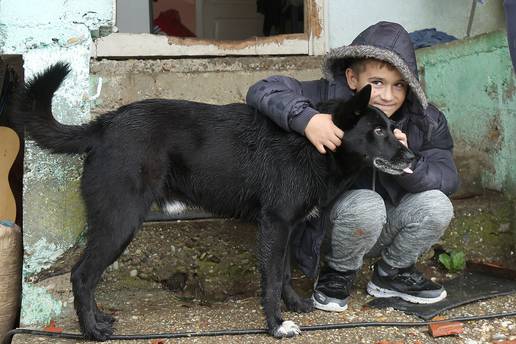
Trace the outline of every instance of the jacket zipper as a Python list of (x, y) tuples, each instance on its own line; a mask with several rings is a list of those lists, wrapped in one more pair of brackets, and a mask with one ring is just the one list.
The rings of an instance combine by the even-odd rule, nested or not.
[(377, 168), (373, 167), (372, 183), (372, 191), (375, 191), (376, 181), (376, 169)]

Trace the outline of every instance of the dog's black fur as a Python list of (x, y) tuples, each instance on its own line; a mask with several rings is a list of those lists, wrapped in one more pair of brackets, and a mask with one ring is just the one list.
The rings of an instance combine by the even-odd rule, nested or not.
[(346, 132), (342, 144), (335, 152), (321, 155), (306, 138), (296, 133), (285, 132), (266, 117), (244, 104), (212, 105), (187, 101), (155, 99), (136, 102), (107, 113), (86, 124), (76, 126), (59, 124), (52, 115), (51, 106), (53, 95), (69, 72), (68, 64), (57, 63), (26, 84), (20, 95), (14, 120), (20, 128), (24, 127), (39, 146), (55, 153), (86, 154), (82, 179), (82, 194), (87, 208), (88, 240), (84, 254), (73, 268), (71, 278), (75, 300), (75, 307), (83, 333), (88, 339), (107, 340), (112, 333), (114, 318), (97, 309), (94, 295), (96, 286), (104, 270), (118, 258), (143, 222), (151, 203), (177, 200), (202, 207), (212, 213), (254, 221), (259, 225), (258, 254), (261, 276), (264, 311), (270, 333), (277, 337), (291, 336), (300, 332), (296, 324), (283, 321), (280, 310), (281, 297), (289, 310), (309, 312), (313, 306), (310, 300), (302, 300), (291, 287), (288, 249), (290, 236), (294, 228), (315, 209), (323, 209), (340, 193), (347, 188), (364, 166), (374, 165), (390, 174), (401, 174), (415, 156), (393, 136), (393, 123), (379, 110), (368, 106), (371, 88), (367, 86), (348, 102), (337, 101), (321, 104), (319, 111), (333, 114), (334, 123)]

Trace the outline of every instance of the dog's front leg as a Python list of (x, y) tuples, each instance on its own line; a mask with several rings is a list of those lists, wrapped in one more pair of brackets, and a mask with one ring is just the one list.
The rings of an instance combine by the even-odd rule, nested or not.
[(289, 236), (291, 229), (289, 225), (278, 216), (270, 213), (262, 214), (260, 221), (258, 248), (259, 256), (258, 254), (261, 275), (262, 297), (262, 303), (270, 334), (277, 338), (294, 336), (300, 333), (299, 327), (293, 321), (284, 321), (281, 315), (281, 298), (284, 275), (284, 264), (286, 259)]
[(293, 251), (290, 243), (288, 249), (285, 260), (284, 275), (283, 287), (282, 296), (284, 302), (288, 310), (301, 313), (305, 313), (310, 312), (314, 310), (313, 302), (311, 298), (304, 299), (300, 297), (293, 287), (291, 283), (292, 277), (292, 270), (291, 263)]

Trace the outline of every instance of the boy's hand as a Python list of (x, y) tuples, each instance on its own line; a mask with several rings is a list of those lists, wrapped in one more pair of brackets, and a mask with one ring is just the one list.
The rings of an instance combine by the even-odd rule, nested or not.
[(393, 133), (394, 133), (395, 138), (399, 140), (404, 146), (408, 148), (407, 136), (400, 130), (398, 129), (394, 129)]
[(327, 148), (333, 151), (339, 146), (344, 135), (344, 132), (333, 123), (331, 114), (316, 114), (309, 121), (305, 129), (305, 135), (308, 139), (316, 148), (320, 153), (325, 154)]

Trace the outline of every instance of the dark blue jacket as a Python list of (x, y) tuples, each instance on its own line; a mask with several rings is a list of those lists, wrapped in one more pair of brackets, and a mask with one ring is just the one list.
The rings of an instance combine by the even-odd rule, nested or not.
[[(320, 102), (336, 98), (349, 99), (354, 93), (348, 86), (344, 75), (344, 71), (351, 58), (372, 57), (385, 60), (397, 67), (409, 84), (409, 91), (403, 106), (390, 118), (396, 121), (397, 125), (407, 136), (409, 146), (416, 154), (418, 158), (412, 169), (415, 173), (393, 176), (377, 171), (375, 190), (387, 201), (396, 205), (405, 194), (437, 189), (448, 195), (456, 191), (459, 184), (458, 174), (453, 158), (453, 141), (448, 128), (445, 116), (435, 106), (428, 104), (418, 80), (415, 56), (408, 34), (402, 27), (395, 23), (380, 22), (366, 30), (356, 38), (350, 46), (332, 50), (326, 55), (324, 67), (327, 78), (313, 81), (299, 81), (286, 76), (273, 76), (258, 82), (249, 89), (246, 99), (247, 103), (269, 117), (282, 128), (288, 131), (295, 131), (302, 135), (309, 120), (317, 113), (316, 106)], [(306, 228), (297, 231), (294, 240), (294, 247), (299, 265), (308, 276), (315, 276), (319, 259), (320, 244), (324, 236), (324, 228), (320, 220), (305, 224)], [(352, 188), (372, 189), (373, 171), (369, 170), (360, 177)]]
[(504, 5), (506, 21), (507, 36), (508, 40), (508, 45), (513, 66), (515, 73), (516, 71), (516, 0), (505, 0)]

